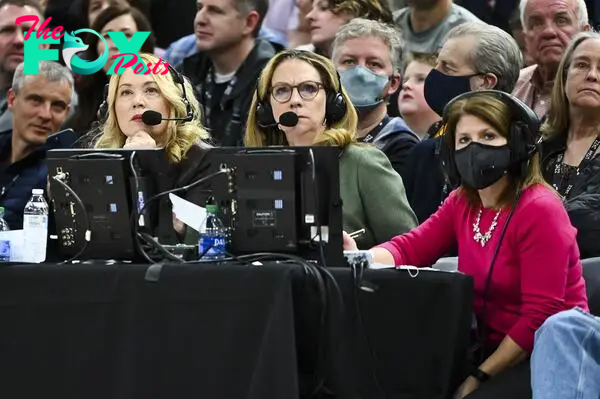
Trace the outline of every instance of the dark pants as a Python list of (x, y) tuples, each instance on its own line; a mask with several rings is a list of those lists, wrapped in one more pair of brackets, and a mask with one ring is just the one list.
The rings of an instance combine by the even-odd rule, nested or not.
[(514, 367), (510, 368), (499, 374), (491, 378), (484, 383), (480, 384), (479, 388), (469, 395), (464, 399), (532, 399), (531, 384), (530, 361), (528, 359)]

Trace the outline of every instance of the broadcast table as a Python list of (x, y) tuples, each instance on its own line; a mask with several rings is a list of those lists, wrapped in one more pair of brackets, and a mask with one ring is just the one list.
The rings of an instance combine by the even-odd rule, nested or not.
[(445, 398), (460, 380), (468, 345), (473, 290), (471, 278), (462, 274), (422, 270), (417, 274), (394, 270), (369, 270), (364, 278), (377, 288), (373, 293), (361, 289), (351, 268), (329, 268), (342, 293), (343, 309), (332, 291), (329, 297), (328, 328), (324, 329), (320, 320), (321, 299), (311, 277), (298, 265), (268, 263), (261, 266), (243, 266), (238, 264), (164, 265), (158, 281), (145, 280), (147, 265), (121, 264), (59, 265), (51, 264), (7, 266), (0, 269), (0, 397), (20, 399), (58, 398), (65, 399), (237, 399), (272, 398), (291, 399), (303, 397), (321, 380), (317, 376), (327, 376), (324, 386), (336, 398)]

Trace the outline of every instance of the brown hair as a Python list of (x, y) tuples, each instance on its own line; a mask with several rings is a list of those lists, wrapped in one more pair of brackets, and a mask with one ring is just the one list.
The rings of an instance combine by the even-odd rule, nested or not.
[[(506, 138), (509, 145), (511, 139), (510, 134), (511, 126), (517, 116), (513, 112), (508, 104), (493, 95), (483, 93), (479, 95), (473, 95), (452, 103), (447, 113), (446, 133), (444, 139), (449, 147), (451, 156), (455, 154), (456, 127), (461, 118), (466, 115), (474, 116), (493, 127), (500, 135)], [(503, 206), (513, 205), (519, 192), (533, 185), (542, 184), (548, 187), (541, 173), (539, 154), (535, 153), (529, 161), (526, 176), (519, 176), (520, 168), (514, 168), (508, 172), (509, 183), (500, 197), (499, 204)], [(481, 205), (481, 201), (477, 190), (462, 185), (460, 191), (465, 194), (473, 206)]]
[(437, 64), (438, 53), (434, 53), (412, 52), (406, 54), (403, 61), (403, 74), (408, 66), (412, 61), (417, 62), (425, 64), (435, 68)]
[(351, 15), (355, 18), (361, 18), (373, 20), (390, 24), (393, 24), (393, 18), (392, 13), (386, 0), (328, 0), (328, 7), (333, 13), (338, 14), (345, 13)]

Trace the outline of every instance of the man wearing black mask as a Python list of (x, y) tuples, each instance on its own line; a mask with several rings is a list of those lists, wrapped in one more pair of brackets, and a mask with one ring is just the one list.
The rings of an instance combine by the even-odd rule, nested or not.
[(377, 21), (357, 18), (343, 26), (338, 32), (332, 47), (332, 59), (340, 75), (341, 81), (359, 115), (357, 137), (359, 141), (372, 144), (385, 153), (394, 168), (403, 177), (407, 166), (406, 161), (409, 153), (420, 140), (400, 117), (390, 118), (387, 113), (387, 100), (400, 86), (399, 64), (401, 59), (402, 40), (399, 32), (392, 27)]
[[(481, 23), (467, 23), (456, 27), (450, 31), (438, 56), (438, 64), (426, 78), (424, 90), (425, 99), (430, 107), (441, 117), (446, 104), (455, 97), (466, 92), (484, 89), (494, 89), (510, 93), (516, 84), (522, 64), (522, 55), (517, 43), (508, 33), (494, 26)], [(412, 166), (404, 178), (408, 199), (420, 223), (429, 218), (437, 209), (457, 183), (451, 181), (444, 175), (439, 158), (440, 144), (444, 129), (438, 121), (430, 130), (430, 137), (413, 148), (406, 163)]]

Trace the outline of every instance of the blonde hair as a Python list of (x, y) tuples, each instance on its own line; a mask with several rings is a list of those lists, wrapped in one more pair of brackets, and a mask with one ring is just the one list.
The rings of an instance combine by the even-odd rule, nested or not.
[[(193, 88), (187, 79), (183, 75), (186, 96), (194, 115), (193, 120), (184, 122), (178, 121), (167, 121), (166, 133), (157, 144), (165, 148), (171, 162), (179, 162), (193, 145), (208, 146), (202, 141), (210, 139), (210, 134), (202, 127), (200, 106), (193, 94)], [(107, 118), (99, 128), (100, 132), (94, 144), (94, 148), (121, 148), (125, 144), (126, 138), (118, 124), (114, 109), (117, 91), (121, 75), (111, 75), (108, 87), (107, 103), (108, 111)], [(161, 94), (167, 101), (171, 107), (167, 118), (184, 118), (187, 113), (183, 98), (183, 91), (181, 85), (175, 82), (170, 71), (166, 75), (150, 74), (157, 84)], [(147, 64), (155, 65), (161, 60), (152, 54), (142, 53), (139, 58)]]
[[(471, 96), (457, 101), (451, 105), (447, 115), (446, 132), (444, 139), (451, 150), (452, 157), (455, 152), (455, 145), (456, 127), (460, 119), (467, 114), (476, 117), (494, 128), (503, 137), (507, 138), (507, 143), (511, 146), (511, 126), (517, 116), (505, 102), (492, 95), (484, 93), (479, 94), (475, 93)], [(509, 172), (509, 184), (501, 195), (499, 201), (500, 205), (512, 205), (520, 192), (531, 186), (541, 184), (549, 188), (551, 187), (546, 183), (541, 171), (539, 154), (535, 153), (528, 162), (527, 170), (524, 176), (520, 176), (520, 166), (514, 171)], [(468, 198), (471, 205), (479, 205), (481, 201), (477, 190), (463, 186), (461, 186), (461, 190)], [(531, 132), (533, 136), (537, 132)]]
[(570, 109), (568, 100), (565, 89), (568, 71), (572, 62), (575, 50), (585, 41), (589, 39), (600, 40), (600, 33), (591, 31), (585, 31), (576, 35), (571, 41), (567, 47), (558, 68), (551, 95), (551, 99), (546, 121), (541, 128), (541, 132), (545, 139), (567, 134), (570, 123)]
[(256, 112), (259, 101), (269, 102), (270, 88), (273, 74), (277, 67), (286, 60), (295, 59), (303, 61), (313, 66), (320, 74), (325, 90), (329, 94), (340, 92), (347, 105), (345, 114), (341, 120), (327, 127), (324, 132), (315, 138), (315, 145), (346, 147), (350, 144), (356, 142), (356, 133), (358, 117), (348, 95), (341, 85), (337, 71), (330, 60), (312, 52), (296, 50), (286, 50), (274, 56), (267, 64), (260, 75), (250, 108), (246, 127), (245, 144), (249, 147), (261, 147), (271, 145), (288, 145), (285, 135), (276, 128), (263, 128), (258, 124)]

